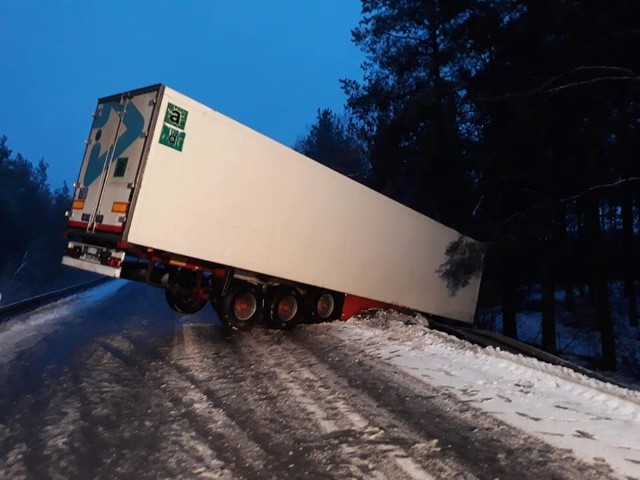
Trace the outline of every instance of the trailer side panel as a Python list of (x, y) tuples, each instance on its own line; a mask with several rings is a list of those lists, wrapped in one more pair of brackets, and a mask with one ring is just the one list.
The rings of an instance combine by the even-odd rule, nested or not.
[(165, 87), (146, 163), (128, 225), (127, 238), (129, 242), (293, 281), (330, 289), (412, 309), (469, 322), (473, 321), (480, 279), (473, 279), (469, 285), (452, 296), (436, 270), (446, 261), (445, 248), (460, 235), (455, 231), (371, 190), (175, 91)]

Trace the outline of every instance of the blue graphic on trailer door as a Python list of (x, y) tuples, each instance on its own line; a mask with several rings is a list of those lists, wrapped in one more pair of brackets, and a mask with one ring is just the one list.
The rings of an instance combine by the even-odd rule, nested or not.
[[(115, 150), (111, 156), (111, 163), (119, 157), (142, 135), (144, 127), (144, 117), (133, 103), (129, 103), (120, 129), (124, 131), (116, 141)], [(108, 145), (105, 151), (101, 155), (102, 147), (102, 138), (97, 132), (95, 141), (97, 142), (92, 146), (88, 162), (83, 181), (83, 186), (88, 186), (98, 178), (102, 174), (105, 162), (107, 157), (113, 148), (113, 145)], [(91, 131), (102, 128), (106, 126), (112, 113), (117, 114), (123, 112), (124, 106), (116, 102), (113, 102), (104, 104), (99, 116), (95, 118)], [(104, 142), (110, 142), (111, 139), (104, 138)]]

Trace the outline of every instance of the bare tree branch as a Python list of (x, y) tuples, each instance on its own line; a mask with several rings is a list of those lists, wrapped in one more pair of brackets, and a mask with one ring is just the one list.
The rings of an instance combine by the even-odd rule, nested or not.
[(386, 35), (387, 35), (398, 40), (409, 40), (417, 42), (425, 42), (426, 40), (427, 39), (412, 36), (408, 35), (398, 35), (391, 32), (387, 32)]
[(539, 90), (546, 90), (552, 85), (558, 81), (564, 78), (576, 73), (587, 72), (597, 72), (601, 71), (610, 72), (619, 72), (628, 76), (633, 75), (633, 71), (629, 69), (621, 67), (611, 66), (579, 66), (574, 69), (567, 72), (564, 72), (552, 78), (539, 88)]
[[(640, 76), (633, 75), (633, 71), (620, 67), (594, 66), (582, 66), (554, 77), (549, 80), (541, 86), (529, 91), (517, 93), (506, 93), (502, 95), (494, 97), (484, 97), (478, 98), (478, 101), (489, 102), (502, 101), (509, 98), (522, 98), (538, 94), (547, 94), (547, 99), (568, 89), (591, 85), (602, 82), (624, 81), (627, 82), (640, 82)], [(587, 71), (608, 71), (612, 73), (619, 72), (625, 74), (617, 76), (612, 75), (597, 77), (591, 79), (572, 82), (561, 85), (553, 88), (548, 87), (559, 80), (573, 74)]]
[(607, 76), (605, 77), (599, 77), (592, 79), (588, 80), (569, 83), (561, 86), (550, 89), (544, 90), (540, 90), (544, 93), (549, 93), (548, 98), (567, 89), (596, 84), (596, 83), (617, 81), (640, 82), (640, 76)]
[(538, 210), (543, 210), (552, 207), (569, 203), (573, 201), (578, 200), (588, 195), (601, 191), (614, 190), (628, 184), (636, 183), (640, 182), (640, 177), (630, 177), (612, 183), (597, 185), (586, 189), (573, 195), (555, 200), (551, 206), (541, 204), (533, 206), (521, 211), (515, 213), (505, 219), (498, 224), (496, 231), (498, 232), (514, 221), (531, 213)]

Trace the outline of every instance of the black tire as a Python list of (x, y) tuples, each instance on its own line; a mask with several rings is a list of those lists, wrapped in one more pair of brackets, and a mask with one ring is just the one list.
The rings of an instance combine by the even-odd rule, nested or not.
[(257, 288), (250, 285), (239, 285), (231, 288), (222, 300), (221, 305), (212, 302), (213, 306), (219, 314), (219, 318), (225, 327), (232, 330), (243, 331), (248, 331), (254, 326), (260, 314), (261, 308), (261, 297)]
[(306, 296), (307, 309), (313, 323), (329, 322), (338, 319), (341, 313), (343, 301), (342, 295), (332, 291), (326, 290), (312, 290)]
[(298, 323), (304, 318), (306, 311), (303, 300), (299, 292), (295, 288), (282, 286), (272, 289), (268, 294), (268, 298), (265, 304), (265, 316), (269, 325), (276, 328), (287, 329), (291, 328)]
[(185, 295), (179, 292), (176, 292), (169, 289), (165, 289), (165, 297), (170, 308), (178, 313), (185, 314), (194, 314), (200, 311), (206, 305), (207, 301), (199, 298), (195, 295)]

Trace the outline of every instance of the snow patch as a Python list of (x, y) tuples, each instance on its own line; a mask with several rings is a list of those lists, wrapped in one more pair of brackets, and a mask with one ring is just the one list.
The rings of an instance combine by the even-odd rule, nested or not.
[(78, 319), (77, 314), (83, 306), (94, 303), (109, 296), (113, 295), (129, 282), (122, 280), (113, 280), (86, 291), (66, 297), (60, 300), (41, 307), (28, 313), (9, 320), (0, 326), (0, 363), (9, 363), (22, 351), (34, 345), (44, 338), (60, 328), (64, 324)]
[(369, 318), (362, 318), (334, 324), (331, 332), (426, 383), (446, 389), (460, 400), (469, 403), (517, 428), (560, 448), (572, 450), (576, 456), (590, 463), (606, 461), (619, 476), (640, 477), (640, 392), (625, 389), (587, 377), (565, 367), (551, 365), (534, 359), (492, 348), (482, 348), (441, 332), (429, 330), (415, 323), (425, 323), (421, 317), (416, 318), (393, 312), (379, 312)]

